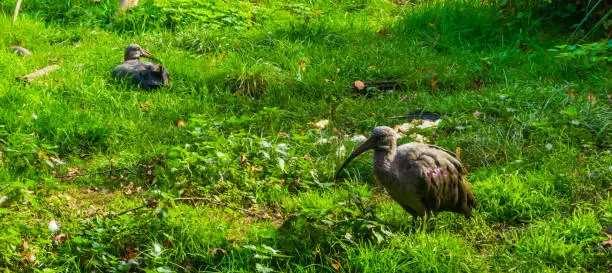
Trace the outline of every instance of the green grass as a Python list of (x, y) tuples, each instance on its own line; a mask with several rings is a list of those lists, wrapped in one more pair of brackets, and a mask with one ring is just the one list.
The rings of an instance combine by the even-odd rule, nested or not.
[[(332, 1), (180, 1), (180, 9), (166, 1), (145, 1), (140, 8), (116, 17), (113, 1), (45, 1), (25, 2), (18, 23), (11, 28), (13, 0), (0, 3), (0, 207), (0, 271), (9, 272), (313, 272), (365, 272), (609, 272), (612, 268), (612, 252), (594, 250), (608, 237), (601, 231), (612, 224), (610, 111), (610, 44), (606, 42), (551, 52), (572, 30), (543, 19), (527, 20), (501, 17), (496, 5), (482, 5), (480, 0), (398, 4), (380, 0)], [(444, 114), (440, 127), (418, 131), (436, 144), (452, 150), (461, 147), (461, 159), (470, 171), (469, 179), (479, 202), (473, 220), (442, 212), (425, 231), (412, 230), (410, 217), (374, 183), (370, 157), (365, 156), (351, 164), (340, 183), (330, 178), (355, 146), (350, 137), (368, 133), (376, 125), (395, 125), (406, 121), (389, 118), (422, 109)], [(170, 72), (170, 86), (156, 91), (143, 91), (111, 78), (111, 69), (122, 61), (124, 46), (136, 42), (161, 59)], [(405, 83), (403, 89), (366, 96), (353, 93), (348, 86), (355, 81), (399, 80)], [(26, 86), (14, 79), (50, 64), (60, 64), (60, 69)], [(9, 51), (13, 44), (31, 49), (33, 56), (21, 57)], [(326, 119), (331, 123), (320, 131), (307, 124)], [(54, 233), (48, 229), (50, 219), (56, 219), (61, 229)], [(58, 233), (67, 235), (59, 243), (52, 240)]]

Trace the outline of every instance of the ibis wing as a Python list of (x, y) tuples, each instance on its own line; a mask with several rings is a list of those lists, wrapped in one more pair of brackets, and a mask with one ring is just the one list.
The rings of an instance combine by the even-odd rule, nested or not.
[(398, 151), (407, 154), (408, 170), (407, 176), (413, 177), (415, 186), (419, 191), (428, 210), (439, 211), (449, 211), (462, 212), (467, 215), (471, 215), (471, 211), (469, 207), (475, 205), (475, 199), (473, 193), (464, 177), (466, 173), (465, 169), (459, 161), (455, 158), (451, 152), (437, 146), (421, 144), (412, 144)]
[(122, 78), (127, 78), (131, 79), (132, 83), (139, 85), (143, 88), (147, 89), (159, 87), (168, 83), (168, 72), (166, 68), (160, 65), (148, 62), (137, 60), (129, 60), (116, 67), (113, 72), (115, 77)]
[(426, 145), (431, 149), (440, 151), (444, 153), (445, 153), (450, 156), (450, 159), (455, 167), (464, 175), (467, 175), (467, 171), (463, 166), (459, 160), (457, 158), (456, 154), (444, 148), (434, 145)]

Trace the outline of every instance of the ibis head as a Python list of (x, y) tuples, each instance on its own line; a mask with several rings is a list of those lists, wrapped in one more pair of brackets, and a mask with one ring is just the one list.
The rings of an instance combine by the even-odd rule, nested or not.
[(389, 152), (393, 150), (396, 144), (396, 135), (395, 131), (391, 128), (386, 126), (378, 126), (373, 130), (371, 135), (369, 139), (368, 139), (351, 153), (351, 154), (336, 173), (336, 177), (338, 177), (343, 168), (347, 166), (354, 158), (367, 151), (371, 149), (378, 151), (382, 151)]
[(127, 46), (127, 47), (124, 54), (124, 59), (125, 61), (132, 60), (137, 60), (141, 58), (142, 57), (146, 57), (153, 60), (157, 60), (153, 55), (144, 49), (140, 46), (136, 44), (131, 44)]

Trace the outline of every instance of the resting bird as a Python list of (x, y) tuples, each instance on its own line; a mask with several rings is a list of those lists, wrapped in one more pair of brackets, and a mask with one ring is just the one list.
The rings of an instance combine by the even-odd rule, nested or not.
[(144, 89), (148, 89), (157, 88), (168, 84), (168, 70), (161, 65), (139, 60), (142, 57), (146, 57), (153, 60), (157, 60), (153, 55), (136, 44), (131, 44), (125, 49), (124, 62), (120, 65), (115, 67), (113, 71), (113, 75), (118, 78), (130, 78), (132, 83), (138, 85)]
[(374, 149), (374, 171), (378, 180), (387, 190), (393, 199), (402, 206), (404, 210), (413, 215), (413, 223), (416, 223), (416, 218), (421, 217), (425, 222), (432, 213), (436, 216), (439, 211), (449, 211), (462, 214), (467, 218), (472, 217), (472, 207), (476, 206), (475, 196), (464, 176), (468, 173), (453, 153), (437, 146), (418, 143), (409, 143), (396, 147), (396, 139), (394, 130), (385, 126), (381, 126), (374, 129), (370, 138), (355, 150), (344, 163), (338, 171), (336, 177), (340, 174), (341, 170), (355, 157), (370, 149)]

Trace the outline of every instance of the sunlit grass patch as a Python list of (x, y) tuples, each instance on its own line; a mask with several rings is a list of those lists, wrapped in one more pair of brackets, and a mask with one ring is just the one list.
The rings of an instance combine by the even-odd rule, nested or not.
[[(17, 24), (11, 27), (13, 1), (0, 2), (0, 164), (0, 271), (51, 272), (110, 271), (191, 272), (405, 272), (610, 271), (610, 252), (599, 245), (609, 238), (601, 231), (612, 226), (610, 133), (609, 88), (610, 66), (601, 60), (591, 64), (592, 56), (601, 57), (609, 48), (603, 47), (577, 58), (562, 54), (589, 47), (563, 48), (565, 37), (553, 37), (557, 26), (539, 21), (500, 17), (495, 1), (229, 1), (154, 1), (147, 1), (118, 17), (114, 1), (50, 1), (26, 2)], [(471, 220), (446, 211), (430, 221), (424, 232), (413, 228), (411, 217), (374, 181), (371, 153), (360, 157), (341, 173), (339, 181), (332, 179), (339, 165), (360, 142), (351, 139), (360, 134), (368, 136), (375, 125), (394, 126), (411, 121), (391, 118), (423, 110), (441, 114), (438, 127), (414, 131), (435, 144), (459, 153), (479, 203)], [(170, 86), (154, 91), (145, 91), (112, 78), (111, 69), (123, 61), (123, 51), (129, 43), (137, 43), (153, 53), (170, 72)], [(365, 96), (350, 88), (356, 80), (371, 82), (392, 80), (400, 83), (392, 90), (373, 90)], [(14, 79), (51, 64), (58, 64), (61, 68), (26, 85)], [(33, 56), (16, 56), (8, 47), (18, 44), (32, 50)], [(48, 229), (53, 218), (60, 230)], [(415, 140), (408, 134), (399, 144)]]
[(362, 244), (358, 246), (347, 246), (348, 262), (347, 268), (354, 270), (366, 272), (376, 272), (380, 271), (393, 272), (450, 272), (483, 271), (487, 270), (480, 258), (475, 258), (475, 249), (466, 242), (447, 233), (440, 232), (431, 234), (425, 233), (420, 233), (405, 235), (401, 235), (393, 239), (388, 243), (391, 248), (387, 246), (378, 246), (370, 244)]
[(510, 260), (511, 269), (529, 270), (536, 269), (540, 271), (574, 270), (579, 268), (583, 270), (594, 270), (598, 271), (603, 269), (596, 266), (598, 260), (602, 260), (610, 254), (596, 252), (594, 248), (603, 237), (600, 233), (601, 227), (595, 213), (590, 210), (580, 210), (566, 218), (554, 217), (546, 221), (539, 221), (531, 225), (527, 231), (517, 231), (508, 238), (505, 248), (500, 257)]

